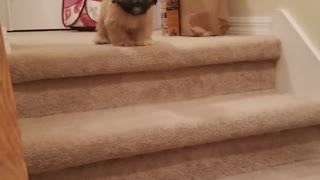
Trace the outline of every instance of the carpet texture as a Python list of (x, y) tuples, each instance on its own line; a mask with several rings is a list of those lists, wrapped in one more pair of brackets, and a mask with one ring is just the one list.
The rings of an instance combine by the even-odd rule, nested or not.
[(269, 89), (275, 88), (275, 61), (262, 61), (260, 62), (247, 62), (197, 67), (171, 71), (136, 73), (132, 73), (71, 78), (64, 78), (53, 80), (44, 80), (15, 84), (14, 86), (19, 117), (38, 117), (55, 114), (86, 111), (111, 108), (137, 104), (154, 103), (183, 100), (202, 97), (212, 95), (226, 94)]
[[(98, 47), (92, 43), (93, 33), (79, 33), (70, 32), (44, 32), (28, 33), (27, 37), (17, 33), (9, 39), (13, 47), (9, 57), (26, 160), (31, 180), (190, 180), (211, 180), (240, 174), (300, 161), (320, 158), (320, 102), (315, 102), (287, 94), (279, 94), (275, 89), (276, 64), (281, 52), (279, 40), (272, 36), (231, 36), (198, 38), (154, 36), (154, 45), (146, 47), (136, 47), (124, 48), (107, 45)], [(259, 176), (244, 174), (243, 179)], [(288, 175), (288, 171), (283, 173), (285, 177), (296, 177)]]
[(178, 148), (197, 145), (260, 134), (311, 126), (320, 124), (320, 103), (313, 103), (287, 95), (263, 94), (244, 94), (207, 98), (190, 101), (153, 105), (138, 106), (106, 110), (49, 116), (41, 118), (21, 119), (21, 127), (29, 171), (33, 173), (37, 173), (98, 162), (104, 160), (120, 158)]
[[(166, 70), (226, 63), (248, 61), (275, 60), (279, 58), (280, 54), (280, 44), (279, 40), (271, 36), (232, 36), (204, 38), (171, 37), (155, 36), (154, 46), (142, 47), (125, 48), (110, 46), (96, 46), (92, 44), (43, 44), (29, 44), (15, 45), (13, 42), (13, 53), (9, 55), (13, 83), (18, 83), (37, 80), (62, 78), (65, 77), (80, 77), (85, 76), (133, 72)], [(86, 42), (91, 42), (90, 37)]]
[(251, 173), (230, 177), (219, 179), (220, 180), (274, 180), (319, 180), (320, 178), (320, 159), (316, 159), (314, 160), (310, 160), (291, 164), (287, 165), (270, 168), (263, 170)]
[[(188, 147), (155, 153), (142, 155), (128, 158), (111, 160), (67, 169), (39, 174), (31, 173), (30, 180), (211, 180), (237, 174), (249, 172), (266, 168), (294, 162), (297, 161), (308, 160), (320, 157), (320, 127), (313, 127), (311, 128), (305, 128), (297, 130), (285, 131), (277, 133), (251, 137), (247, 138), (208, 144), (199, 146)], [(288, 179), (274, 179), (277, 180), (290, 180)]]

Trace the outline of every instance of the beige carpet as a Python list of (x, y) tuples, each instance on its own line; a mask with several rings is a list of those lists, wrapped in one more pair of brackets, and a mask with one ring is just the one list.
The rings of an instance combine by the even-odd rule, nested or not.
[(75, 166), (93, 163), (104, 160), (126, 157), (165, 150), (214, 142), (285, 130), (312, 126), (320, 124), (320, 103), (309, 102), (286, 95), (265, 94), (239, 95), (207, 98), (190, 101), (165, 104), (140, 106), (107, 110), (58, 115), (32, 119), (21, 119), (21, 125), (26, 151), (27, 161), (30, 172), (41, 172)]
[(92, 40), (93, 34), (89, 33), (65, 32), (48, 32), (31, 33), (26, 36), (20, 33), (14, 33), (10, 35), (13, 46), (13, 50), (9, 57), (17, 103), (18, 112), (20, 117), (38, 117), (55, 114), (87, 111), (139, 104), (169, 102), (203, 97), (211, 95), (218, 95), (270, 89), (275, 89), (275, 62), (280, 55), (280, 45), (279, 40), (271, 36), (231, 36), (204, 38), (164, 37), (154, 33), (154, 46), (128, 48), (114, 47), (110, 45), (98, 46), (93, 44)]
[[(279, 40), (273, 37), (265, 36), (250, 36), (236, 37), (232, 36), (205, 38), (198, 38), (174, 37), (172, 38), (155, 35), (154, 46), (128, 48), (116, 47), (109, 45), (105, 45), (99, 46), (90, 44), (92, 35), (87, 33), (87, 37), (79, 37), (80, 40), (75, 39), (79, 36), (68, 38), (69, 32), (64, 33), (59, 33), (48, 36), (44, 40), (40, 37), (35, 37), (36, 40), (29, 39), (31, 43), (27, 44), (18, 40), (13, 39), (12, 53), (9, 57), (13, 80), (14, 83), (36, 80), (60, 78), (65, 77), (77, 77), (93, 75), (97, 75), (121, 73), (162, 70), (179, 69), (183, 68), (235, 62), (273, 60), (279, 58), (280, 54), (280, 45)], [(54, 43), (55, 39), (65, 39), (60, 43)], [(69, 44), (66, 38), (73, 42), (77, 42), (77, 44)]]
[(267, 169), (247, 174), (239, 175), (236, 176), (219, 179), (220, 180), (319, 180), (320, 178), (320, 159), (316, 159), (314, 160), (304, 161), (282, 166)]
[(31, 180), (148, 180), (157, 179), (210, 180), (269, 168), (298, 161), (304, 161), (320, 157), (320, 103), (311, 101), (288, 94), (279, 94), (275, 89), (276, 63), (281, 53), (280, 43), (277, 38), (270, 36), (230, 36), (205, 38), (163, 37), (155, 33), (153, 46), (124, 48), (107, 45), (99, 46), (92, 44), (93, 33), (63, 32), (35, 32), (10, 34), (9, 38), (13, 45), (12, 52), (9, 57), (25, 151), (25, 156)]
[(45, 80), (15, 84), (14, 86), (17, 103), (18, 112), (20, 117), (38, 117), (55, 114), (96, 110), (139, 104), (169, 102), (189, 99), (203, 97), (211, 95), (217, 95), (271, 89), (275, 88), (275, 64), (271, 61), (265, 61), (261, 62), (245, 62), (241, 63), (198, 67), (172, 71), (167, 71), (143, 73), (133, 73), (73, 78), (63, 78), (52, 80)]
[(320, 126), (311, 128), (304, 128), (297, 130), (283, 131), (278, 133), (268, 134), (233, 140), (188, 147), (155, 153), (104, 161), (60, 170), (31, 175), (31, 180), (169, 180), (211, 180), (228, 176), (255, 171), (281, 165), (295, 162), (320, 158)]

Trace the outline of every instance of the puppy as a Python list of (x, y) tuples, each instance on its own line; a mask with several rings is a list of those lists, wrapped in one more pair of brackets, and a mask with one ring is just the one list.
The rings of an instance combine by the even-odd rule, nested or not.
[(105, 44), (110, 43), (117, 46), (146, 46), (152, 44), (152, 38), (151, 38), (153, 27), (153, 7), (157, 2), (157, 0), (103, 0), (101, 8), (100, 15), (97, 26), (97, 33), (95, 41), (96, 44)]

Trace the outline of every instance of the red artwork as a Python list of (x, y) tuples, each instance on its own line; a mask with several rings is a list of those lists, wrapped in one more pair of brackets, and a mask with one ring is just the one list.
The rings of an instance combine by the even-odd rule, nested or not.
[(74, 29), (85, 30), (95, 30), (96, 23), (99, 16), (100, 9), (101, 3), (102, 0), (63, 0), (62, 20), (65, 27), (69, 27)]

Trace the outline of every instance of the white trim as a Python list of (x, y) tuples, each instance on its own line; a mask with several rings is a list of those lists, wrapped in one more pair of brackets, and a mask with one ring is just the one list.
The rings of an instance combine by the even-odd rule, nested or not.
[(281, 9), (277, 10), (280, 11), (287, 19), (293, 27), (297, 33), (298, 33), (305, 43), (310, 49), (320, 62), (320, 51), (319, 51), (311, 40), (301, 27), (300, 27), (296, 21), (287, 10)]
[(272, 33), (272, 18), (270, 17), (231, 17), (229, 18), (231, 27), (227, 33), (229, 35), (271, 35)]
[(316, 100), (320, 100), (320, 85), (319, 81), (320, 73), (320, 58), (318, 49), (315, 47), (306, 34), (290, 14), (290, 13), (284, 10), (278, 10), (274, 12), (273, 21), (273, 31), (274, 35), (280, 39), (282, 46), (282, 52), (281, 57), (277, 65), (277, 71), (276, 75), (277, 89), (282, 92), (291, 93), (295, 95)]

